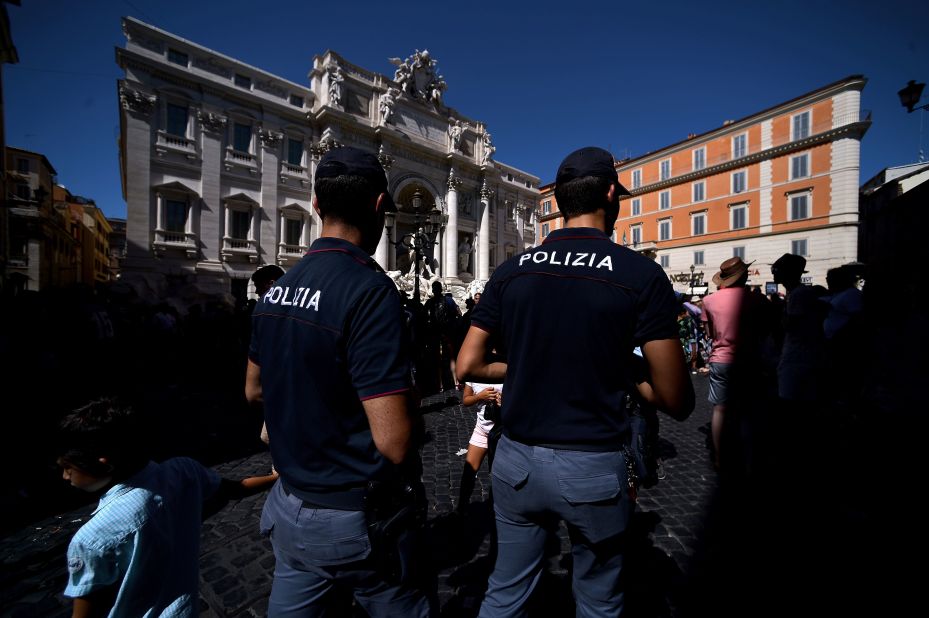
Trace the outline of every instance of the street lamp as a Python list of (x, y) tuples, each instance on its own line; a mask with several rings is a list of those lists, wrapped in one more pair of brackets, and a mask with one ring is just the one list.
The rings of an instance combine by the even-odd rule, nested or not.
[(916, 107), (919, 101), (925, 85), (924, 83), (918, 83), (913, 80), (909, 80), (906, 86), (897, 92), (902, 106), (907, 108), (908, 114), (918, 109), (925, 109), (929, 108), (929, 103)]
[[(414, 271), (415, 275), (414, 282), (414, 297), (416, 302), (420, 302), (420, 262), (426, 254), (436, 243), (436, 239), (441, 228), (442, 213), (435, 205), (429, 212), (423, 212), (423, 193), (417, 188), (409, 202), (413, 212), (415, 232), (406, 234), (398, 241), (394, 241), (388, 237), (389, 244), (414, 251)], [(388, 234), (393, 226), (388, 224)], [(396, 215), (392, 213), (388, 214), (392, 217)]]
[(692, 298), (693, 294), (694, 284), (694, 277), (695, 265), (691, 263), (690, 268), (690, 274), (691, 272), (690, 281), (690, 294), (689, 294)]

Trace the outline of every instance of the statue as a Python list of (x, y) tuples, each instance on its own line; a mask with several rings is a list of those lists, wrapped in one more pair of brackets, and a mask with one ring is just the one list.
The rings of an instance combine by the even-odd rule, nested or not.
[(381, 94), (378, 101), (381, 116), (380, 121), (380, 125), (385, 125), (389, 122), (394, 110), (394, 108), (399, 91), (392, 87), (389, 87), (387, 91)]
[(489, 132), (485, 132), (483, 136), (483, 148), (481, 165), (487, 165), (491, 162), (493, 154), (496, 150), (491, 141), (491, 135)]
[(441, 105), (443, 93), (447, 87), (445, 80), (436, 71), (437, 61), (432, 58), (428, 50), (417, 51), (405, 60), (396, 57), (387, 59), (390, 63), (397, 67), (394, 74), (394, 81), (400, 86), (400, 92), (405, 93), (412, 98), (417, 99), (424, 103), (431, 103), (437, 106)]
[(329, 99), (329, 105), (342, 107), (342, 83), (344, 79), (337, 65), (330, 65), (329, 70), (329, 85), (328, 89)]
[(451, 152), (461, 152), (461, 140), (464, 130), (468, 126), (457, 119), (452, 119), (448, 128), (448, 132), (450, 139)]
[(472, 250), (469, 237), (464, 235), (458, 247), (458, 269), (462, 272), (468, 272), (468, 267)]

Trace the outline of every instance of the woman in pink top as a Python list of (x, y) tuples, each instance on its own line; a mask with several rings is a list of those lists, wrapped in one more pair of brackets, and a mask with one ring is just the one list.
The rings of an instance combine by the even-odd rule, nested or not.
[(739, 403), (748, 386), (747, 381), (752, 379), (752, 368), (757, 368), (759, 358), (761, 335), (767, 322), (765, 314), (766, 303), (763, 297), (753, 293), (745, 287), (748, 277), (748, 265), (737, 256), (723, 262), (713, 279), (719, 290), (704, 299), (701, 319), (706, 323), (707, 335), (714, 341), (709, 360), (710, 373), (709, 400), (713, 407), (711, 432), (714, 449), (714, 468), (720, 470), (722, 434), (729, 424), (726, 420), (726, 411)]

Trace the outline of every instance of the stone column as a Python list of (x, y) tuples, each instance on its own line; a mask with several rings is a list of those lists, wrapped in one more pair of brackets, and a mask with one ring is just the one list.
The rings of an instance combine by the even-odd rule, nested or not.
[(223, 244), (222, 233), (224, 210), (220, 195), (220, 177), (222, 170), (222, 139), (227, 123), (227, 118), (200, 110), (198, 115), (202, 139), (202, 158), (201, 175), (202, 173), (200, 236), (203, 259), (207, 262), (220, 262)]
[(280, 158), (278, 152), (283, 139), (283, 134), (278, 132), (263, 129), (258, 132), (262, 146), (261, 169), (261, 206), (253, 212), (253, 219), (258, 218), (259, 227), (253, 226), (253, 230), (257, 230), (257, 234), (254, 240), (257, 240), (258, 262), (262, 264), (272, 264), (277, 263), (278, 249), (274, 227), (278, 217), (278, 186), (280, 174)]
[(388, 230), (386, 224), (385, 224), (375, 252), (374, 259), (384, 270), (389, 270), (389, 252), (388, 250), (389, 246), (387, 234), (388, 234)]
[(159, 191), (156, 195), (156, 221), (155, 232), (163, 232), (164, 230), (163, 224), (164, 218), (164, 199), (162, 194)]
[(454, 169), (449, 172), (448, 183), (448, 190), (446, 199), (448, 219), (445, 236), (445, 278), (458, 278), (458, 272), (458, 190), (461, 185), (461, 179), (455, 176)]
[(122, 112), (125, 116), (125, 153), (127, 217), (127, 257), (133, 260), (151, 258), (153, 234), (152, 199), (150, 177), (152, 126), (152, 115), (157, 100), (156, 96), (133, 89), (127, 83), (122, 82), (119, 89)]
[(478, 258), (478, 264), (476, 268), (476, 278), (486, 281), (489, 277), (489, 262), (490, 228), (489, 205), (492, 193), (484, 181), (480, 193), (481, 203), (481, 208), (478, 239), (479, 251)]

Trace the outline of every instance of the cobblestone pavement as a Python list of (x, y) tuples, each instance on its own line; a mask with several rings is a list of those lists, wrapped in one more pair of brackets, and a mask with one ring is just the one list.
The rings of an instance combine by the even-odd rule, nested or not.
[[(769, 521), (784, 514), (784, 508), (766, 516), (774, 503), (766, 499), (738, 499), (730, 509), (708, 460), (707, 439), (710, 411), (706, 400), (706, 377), (694, 376), (698, 407), (688, 420), (680, 424), (662, 415), (660, 448), (667, 476), (651, 489), (642, 490), (629, 533), (627, 606), (633, 616), (705, 615), (708, 611), (757, 616), (770, 600), (771, 585), (757, 583), (782, 567), (786, 560), (769, 560), (775, 545), (783, 542), (794, 550), (813, 537), (801, 531), (828, 524), (849, 535), (868, 524), (869, 514), (849, 502), (839, 489), (818, 502), (832, 505), (826, 514), (806, 504), (812, 514), (808, 519), (794, 517), (783, 534), (767, 535)], [(449, 392), (423, 401), (426, 436), (422, 451), (425, 483), (429, 500), (429, 550), (438, 575), (435, 585), (443, 616), (474, 616), (479, 607), (491, 563), (489, 555), (492, 524), (487, 464), (480, 469), (467, 516), (461, 519), (452, 514), (457, 500), (463, 455), (476, 418), (474, 410), (446, 401)], [(264, 495), (259, 495), (228, 503), (203, 524), (201, 552), (201, 611), (204, 616), (265, 616), (274, 563), (270, 544), (256, 533)], [(90, 515), (93, 505), (34, 524), (0, 540), (0, 616), (69, 616), (69, 603), (61, 595), (66, 576), (64, 555), (70, 537)], [(533, 600), (531, 615), (570, 616), (574, 614), (569, 575), (571, 556), (565, 528), (551, 541), (543, 582)], [(232, 479), (268, 473), (271, 464), (268, 453), (260, 453), (215, 467), (224, 476)], [(752, 496), (766, 496), (771, 483), (762, 482), (747, 493)], [(815, 566), (805, 566), (803, 573), (827, 564), (818, 553), (812, 554)], [(750, 596), (752, 610), (740, 604)], [(727, 594), (727, 604), (721, 604), (719, 594)]]

